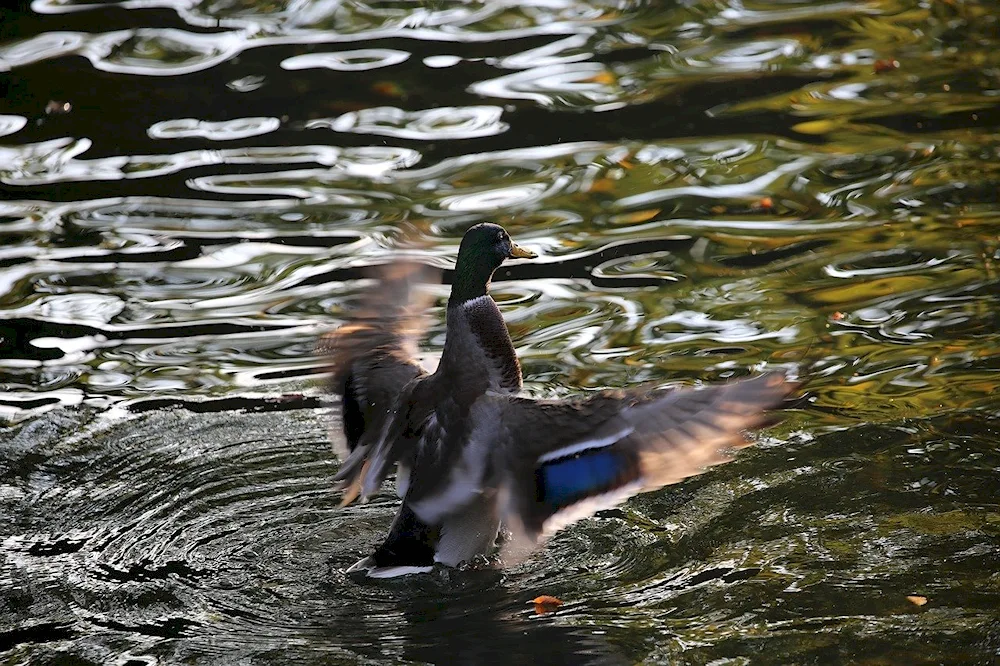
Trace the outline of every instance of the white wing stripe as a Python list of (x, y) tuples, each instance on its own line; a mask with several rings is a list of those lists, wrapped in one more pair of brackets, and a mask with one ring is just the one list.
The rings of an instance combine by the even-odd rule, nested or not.
[(539, 457), (538, 462), (543, 463), (570, 456), (585, 450), (607, 447), (630, 434), (635, 430), (634, 426), (626, 425), (618, 431), (602, 438), (598, 439), (586, 440), (558, 449), (549, 452)]
[(598, 511), (614, 507), (624, 500), (642, 491), (644, 484), (640, 479), (600, 494), (588, 497), (560, 509), (543, 522), (541, 536), (546, 538), (563, 528), (579, 520), (593, 515)]

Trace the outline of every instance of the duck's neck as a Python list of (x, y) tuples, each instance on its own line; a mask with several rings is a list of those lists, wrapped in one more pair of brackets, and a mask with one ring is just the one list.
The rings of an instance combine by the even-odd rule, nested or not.
[(462, 304), (480, 297), (487, 295), (492, 276), (497, 267), (474, 253), (462, 252), (457, 260), (449, 303), (449, 307)]
[(520, 367), (506, 324), (496, 304), (488, 294), (455, 304), (450, 302), (447, 311), (447, 336), (438, 370), (447, 380), (450, 390), (462, 394), (464, 399), (473, 399), (484, 391), (516, 391), (521, 388), (522, 382)]
[(447, 309), (447, 335), (439, 369), (443, 375), (448, 375), (451, 387), (471, 396), (485, 390), (511, 391), (521, 388), (520, 366), (505, 323), (497, 305), (488, 294), (489, 279), (495, 269), (491, 267), (481, 269), (475, 264), (464, 266), (460, 256)]

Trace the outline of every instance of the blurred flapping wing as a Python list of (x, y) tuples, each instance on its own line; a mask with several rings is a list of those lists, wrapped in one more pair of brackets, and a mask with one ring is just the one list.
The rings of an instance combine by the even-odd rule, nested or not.
[(402, 391), (415, 379), (426, 375), (426, 371), (414, 358), (419, 340), (426, 328), (425, 312), (430, 303), (431, 296), (418, 285), (440, 282), (440, 272), (425, 265), (408, 261), (398, 261), (373, 269), (374, 285), (366, 292), (364, 302), (341, 327), (321, 337), (317, 348), (329, 356), (332, 373), (331, 390), (341, 396), (343, 435), (332, 433), (336, 448), (342, 464), (336, 478), (338, 488), (344, 492), (343, 504), (347, 504), (357, 496), (369, 466), (370, 454), (397, 412)]
[(502, 415), (503, 442), (509, 442), (499, 453), (501, 516), (515, 537), (506, 549), (507, 557), (521, 555), (558, 530), (597, 511), (612, 507), (633, 495), (674, 483), (731, 459), (730, 451), (747, 445), (743, 431), (769, 425), (767, 410), (776, 407), (795, 386), (776, 372), (751, 379), (697, 389), (643, 392), (607, 391), (574, 401), (536, 401), (524, 398), (512, 399)]

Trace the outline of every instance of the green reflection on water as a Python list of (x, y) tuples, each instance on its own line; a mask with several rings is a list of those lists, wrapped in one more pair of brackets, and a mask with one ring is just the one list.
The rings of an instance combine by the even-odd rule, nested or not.
[[(51, 14), (1, 13), (0, 68), (7, 91), (0, 121), (0, 412), (0, 538), (1, 661), (107, 663), (115, 660), (307, 662), (471, 662), (501, 653), (520, 659), (574, 664), (581, 655), (618, 651), (626, 663), (991, 663), (1000, 653), (997, 479), (1000, 255), (998, 7), (992, 2), (396, 3), (184, 2), (159, 15), (128, 6), (108, 12), (56, 0), (34, 3)], [(492, 579), (448, 577), (383, 589), (356, 585), (338, 574), (383, 535), (396, 505), (389, 495), (341, 512), (331, 491), (326, 414), (300, 409), (271, 414), (158, 409), (115, 422), (98, 415), (121, 401), (221, 399), (248, 393), (318, 392), (324, 361), (312, 349), (318, 333), (338, 324), (364, 291), (363, 269), (406, 250), (439, 267), (450, 267), (464, 229), (485, 217), (500, 222), (542, 258), (500, 271), (494, 290), (522, 358), (528, 392), (545, 396), (620, 386), (717, 381), (774, 367), (797, 368), (805, 398), (736, 462), (661, 492), (642, 496), (560, 534), (536, 559)], [(284, 68), (291, 57), (387, 48), (411, 58), (338, 58), (373, 69)], [(426, 348), (432, 355), (443, 346), (446, 287), (438, 289)], [(523, 602), (544, 592), (569, 602), (554, 616), (533, 617)]]

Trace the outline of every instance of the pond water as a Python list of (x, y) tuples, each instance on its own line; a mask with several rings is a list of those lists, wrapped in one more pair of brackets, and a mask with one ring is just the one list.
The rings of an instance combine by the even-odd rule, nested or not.
[[(864, 2), (571, 0), (394, 2), (327, 0), (33, 0), (0, 11), (0, 664), (258, 663), (637, 663), (988, 663), (1000, 661), (1000, 306), (1000, 7), (996, 2), (873, 0)], [(400, 251), (447, 269), (465, 228), (488, 218), (542, 257), (501, 269), (494, 288), (535, 396), (620, 386), (719, 381), (769, 368), (796, 368), (807, 384), (786, 419), (730, 464), (572, 526), (527, 562), (503, 571), (447, 571), (379, 585), (348, 579), (341, 571), (378, 544), (397, 505), (390, 493), (341, 511), (330, 484), (338, 465), (330, 450), (317, 335), (337, 325), (364, 292), (364, 270)], [(426, 351), (442, 349), (444, 285), (434, 308)], [(537, 614), (528, 601), (545, 593), (566, 602), (555, 613)]]

